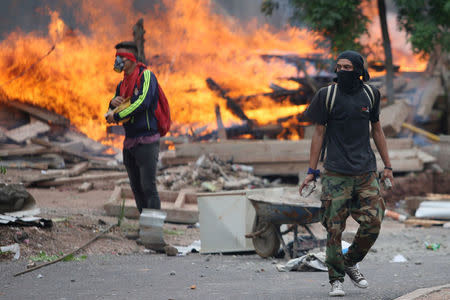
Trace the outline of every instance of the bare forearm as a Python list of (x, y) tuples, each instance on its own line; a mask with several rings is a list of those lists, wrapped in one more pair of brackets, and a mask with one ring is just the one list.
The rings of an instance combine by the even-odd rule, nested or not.
[(381, 126), (378, 121), (377, 123), (373, 123), (372, 126), (372, 136), (379, 153), (385, 166), (387, 167), (391, 167), (391, 164), (389, 156), (388, 151), (386, 140), (383, 130), (382, 131)]
[(310, 160), (309, 167), (313, 169), (317, 169), (317, 167), (324, 138), (325, 130), (325, 126), (321, 125), (316, 125), (314, 133), (311, 141), (310, 156)]

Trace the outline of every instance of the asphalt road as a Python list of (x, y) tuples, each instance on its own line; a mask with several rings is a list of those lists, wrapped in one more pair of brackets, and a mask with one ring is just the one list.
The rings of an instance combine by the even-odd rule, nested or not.
[[(0, 299), (163, 299), (328, 299), (329, 284), (327, 272), (277, 272), (274, 262), (287, 262), (283, 260), (262, 259), (255, 254), (247, 255), (202, 255), (197, 253), (181, 257), (170, 257), (160, 254), (139, 254), (123, 256), (90, 256), (84, 261), (60, 262), (17, 277), (12, 275), (26, 269), (26, 260), (0, 263)], [(425, 228), (406, 227), (398, 222), (387, 220), (383, 224), (380, 236), (371, 251), (360, 265), (361, 270), (369, 282), (369, 288), (364, 290), (355, 287), (348, 278), (343, 285), (347, 294), (345, 299), (393, 299), (420, 288), (437, 286), (450, 283), (450, 228), (437, 227)], [(424, 242), (440, 243), (440, 248), (436, 251), (426, 249)], [(403, 263), (389, 262), (398, 254), (403, 255), (408, 261)], [(347, 221), (347, 233), (355, 232), (358, 224)]]
[[(141, 255), (92, 257), (80, 262), (61, 262), (18, 277), (12, 277), (15, 273), (25, 269), (25, 262), (1, 264), (0, 285), (0, 299), (223, 299), (328, 299), (328, 291), (327, 272), (277, 272), (272, 259), (263, 259), (256, 255), (209, 255), (191, 254), (185, 257), (169, 257), (158, 254), (139, 254)], [(346, 299), (393, 299), (419, 288), (445, 284), (450, 282), (450, 256), (429, 252), (429, 255), (409, 255), (409, 261), (405, 263), (391, 263), (389, 258), (373, 252), (360, 266), (369, 281), (370, 287), (365, 290), (356, 288), (349, 280), (345, 280)], [(191, 289), (191, 285), (196, 285), (196, 289)]]

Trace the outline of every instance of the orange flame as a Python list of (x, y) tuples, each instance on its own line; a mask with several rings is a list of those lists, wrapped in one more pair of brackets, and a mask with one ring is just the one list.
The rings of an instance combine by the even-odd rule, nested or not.
[[(277, 61), (267, 63), (260, 58), (260, 54), (275, 50), (293, 53), (304, 56), (322, 52), (314, 47), (314, 42), (318, 37), (307, 31), (291, 27), (277, 32), (268, 26), (257, 27), (255, 22), (251, 22), (244, 28), (234, 20), (214, 13), (211, 1), (197, 0), (163, 1), (168, 10), (156, 7), (150, 16), (134, 10), (132, 1), (120, 0), (100, 1), (82, 1), (80, 13), (76, 15), (80, 22), (87, 24), (89, 34), (67, 28), (57, 11), (49, 11), (51, 18), (47, 37), (37, 32), (25, 33), (18, 31), (11, 33), (1, 42), (0, 81), (1, 87), (10, 99), (15, 99), (45, 107), (70, 119), (72, 124), (93, 139), (118, 145), (117, 141), (106, 141), (106, 123), (104, 116), (109, 102), (122, 75), (115, 73), (112, 69), (115, 54), (114, 45), (121, 40), (131, 40), (131, 27), (139, 18), (143, 18), (146, 31), (146, 55), (171, 104), (171, 114), (175, 125), (200, 126), (208, 125), (211, 129), (215, 129), (215, 105), (220, 104), (223, 122), (227, 126), (240, 121), (226, 109), (226, 102), (208, 89), (205, 79), (211, 77), (230, 92), (229, 97), (270, 92), (269, 84), (285, 77), (298, 76), (296, 68)], [(244, 107), (246, 115), (262, 124), (267, 124), (278, 118), (301, 113), (307, 106), (297, 106), (290, 103), (276, 103), (267, 97), (258, 97), (258, 106)], [(46, 53), (55, 44), (55, 50), (25, 73), (24, 71)], [(298, 84), (284, 82), (283, 86), (287, 88), (298, 88)], [(20, 78), (9, 81), (23, 72)]]

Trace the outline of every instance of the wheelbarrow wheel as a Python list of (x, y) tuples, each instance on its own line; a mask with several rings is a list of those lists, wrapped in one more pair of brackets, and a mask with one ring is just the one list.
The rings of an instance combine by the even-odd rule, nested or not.
[(271, 223), (261, 222), (257, 222), (254, 227), (254, 231), (256, 232), (263, 229), (267, 227), (262, 233), (252, 238), (252, 240), (256, 253), (260, 256), (264, 258), (273, 256), (277, 254), (280, 247), (280, 242), (276, 233), (278, 229), (275, 225)]

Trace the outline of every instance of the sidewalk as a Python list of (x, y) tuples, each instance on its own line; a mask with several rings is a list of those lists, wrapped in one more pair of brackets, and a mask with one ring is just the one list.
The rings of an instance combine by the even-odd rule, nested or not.
[(429, 288), (423, 288), (419, 289), (407, 294), (393, 300), (439, 300), (450, 299), (450, 284), (445, 284), (447, 285), (443, 285)]

